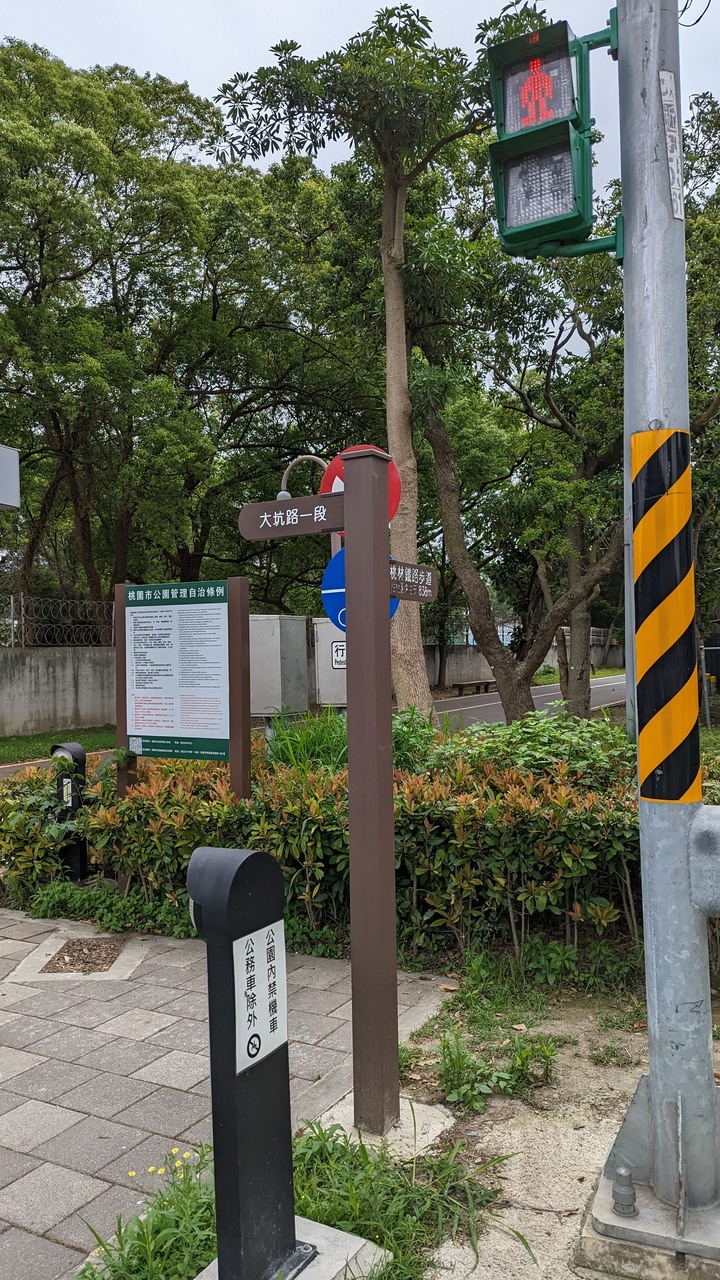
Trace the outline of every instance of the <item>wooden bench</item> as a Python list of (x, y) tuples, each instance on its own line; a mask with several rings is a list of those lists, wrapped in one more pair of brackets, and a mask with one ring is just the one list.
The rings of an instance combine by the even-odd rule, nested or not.
[(457, 691), (457, 696), (462, 696), (465, 689), (472, 693), (487, 693), (491, 691), (495, 691), (496, 687), (496, 682), (491, 679), (479, 679), (477, 680), (469, 680), (460, 682), (456, 681), (453, 686)]

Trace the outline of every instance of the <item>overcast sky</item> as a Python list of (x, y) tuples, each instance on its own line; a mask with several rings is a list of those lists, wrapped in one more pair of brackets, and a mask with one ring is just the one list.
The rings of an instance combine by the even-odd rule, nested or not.
[[(125, 0), (4, 0), (2, 17), (3, 34), (39, 44), (75, 68), (122, 63), (142, 72), (161, 73), (177, 81), (187, 81), (194, 92), (212, 98), (221, 83), (238, 70), (251, 70), (272, 60), (267, 50), (281, 38), (295, 38), (309, 57), (343, 44), (347, 38), (368, 26), (380, 4), (371, 0), (294, 0)], [(720, 0), (715, 0), (700, 26), (681, 32), (683, 99), (708, 88), (720, 97)], [(594, 115), (606, 140), (599, 151), (599, 175), (602, 184), (619, 173), (617, 130), (617, 71), (604, 49), (591, 54)], [(458, 45), (471, 55), (478, 19), (498, 13), (504, 0), (418, 0), (418, 7), (432, 21), (434, 36), (439, 44)], [(578, 35), (605, 27), (611, 0), (547, 0), (546, 8), (553, 19), (566, 18)]]

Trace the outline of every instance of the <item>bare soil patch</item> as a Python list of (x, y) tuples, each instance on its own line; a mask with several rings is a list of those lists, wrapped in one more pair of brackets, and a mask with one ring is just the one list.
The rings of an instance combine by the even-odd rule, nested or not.
[(42, 969), (43, 973), (86, 973), (106, 972), (111, 968), (124, 948), (126, 940), (104, 939), (83, 939), (69, 939)]

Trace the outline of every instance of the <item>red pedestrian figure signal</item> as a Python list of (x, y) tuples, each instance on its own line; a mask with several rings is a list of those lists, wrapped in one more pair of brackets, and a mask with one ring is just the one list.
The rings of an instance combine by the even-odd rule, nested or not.
[(521, 127), (528, 127), (546, 123), (554, 118), (555, 113), (549, 105), (554, 95), (554, 85), (551, 76), (544, 72), (541, 58), (534, 58), (530, 60), (528, 76), (521, 88), (520, 96), (521, 104), (525, 114), (521, 118)]

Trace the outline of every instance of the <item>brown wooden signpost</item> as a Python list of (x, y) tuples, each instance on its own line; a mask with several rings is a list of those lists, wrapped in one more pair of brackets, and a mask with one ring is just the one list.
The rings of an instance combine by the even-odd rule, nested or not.
[(348, 733), (353, 1057), (355, 1124), (359, 1130), (384, 1135), (399, 1118), (399, 1081), (392, 733), (392, 701), (389, 598), (428, 602), (437, 596), (437, 579), (431, 568), (391, 561), (388, 552), (388, 454), (370, 446), (343, 452), (345, 492), (251, 504), (240, 511), (238, 523), (241, 534), (252, 541), (345, 529), (346, 543), (347, 689)]

